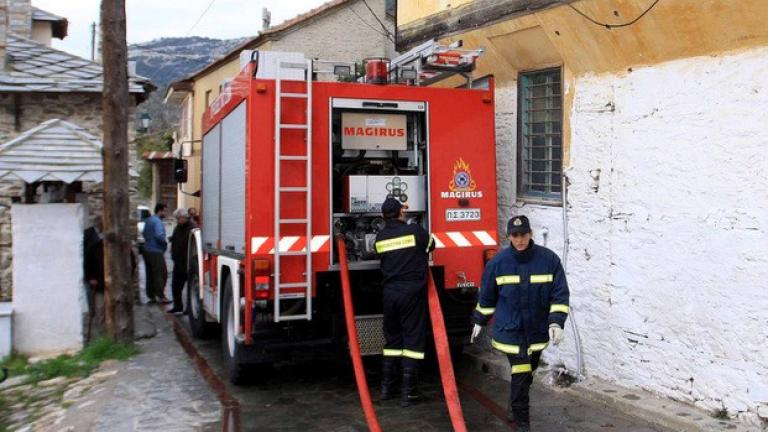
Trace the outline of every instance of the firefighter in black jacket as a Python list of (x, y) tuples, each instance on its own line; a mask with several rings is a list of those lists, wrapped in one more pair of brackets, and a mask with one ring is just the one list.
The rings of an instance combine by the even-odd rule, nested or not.
[(376, 236), (375, 249), (380, 258), (383, 278), (383, 303), (385, 346), (383, 351), (382, 384), (382, 400), (392, 399), (396, 394), (396, 376), (402, 359), (402, 389), (400, 406), (406, 407), (419, 401), (421, 397), (417, 390), (418, 374), (420, 362), (424, 358), (426, 326), (428, 317), (427, 302), (427, 285), (428, 255), (434, 248), (434, 240), (420, 225), (405, 223), (405, 211), (408, 207), (395, 198), (387, 198), (381, 207), (386, 225)]
[(487, 264), (482, 279), (479, 300), (474, 314), (475, 326), (472, 333), (471, 342), (475, 339), (491, 317), (495, 315), (492, 346), (508, 356), (511, 367), (511, 389), (508, 419), (518, 424), (518, 431), (525, 432), (530, 431), (529, 398), (529, 389), (542, 352), (550, 341), (558, 345), (563, 337), (563, 327), (569, 311), (569, 291), (564, 271), (560, 261), (556, 254), (547, 248), (534, 244), (528, 217), (516, 216), (508, 221), (507, 231), (511, 246), (498, 254)]

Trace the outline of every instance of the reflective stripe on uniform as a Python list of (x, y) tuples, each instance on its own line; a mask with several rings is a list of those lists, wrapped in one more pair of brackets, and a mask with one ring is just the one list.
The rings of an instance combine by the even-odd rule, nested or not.
[(398, 357), (403, 355), (403, 350), (397, 349), (385, 349), (387, 348), (383, 349), (383, 355), (387, 357)]
[(434, 242), (434, 238), (431, 234), (430, 237), (430, 238), (426, 248), (425, 252), (429, 253), (431, 247), (433, 246)]
[(569, 307), (568, 305), (560, 304), (552, 304), (550, 308), (550, 313), (556, 312), (560, 312), (568, 314), (569, 312)]
[(419, 352), (406, 349), (402, 350), (402, 355), (405, 357), (413, 359), (422, 360), (424, 359), (425, 355), (423, 352)]
[(553, 275), (551, 274), (539, 274), (537, 275), (531, 275), (530, 278), (530, 283), (545, 283), (552, 282), (553, 280)]
[(512, 284), (516, 284), (520, 283), (520, 276), (518, 275), (503, 275), (505, 276), (500, 276), (496, 277), (496, 284), (499, 285)]
[(512, 365), (511, 372), (512, 374), (527, 373), (532, 372), (532, 368), (531, 364), (527, 363), (529, 364)]
[(519, 354), (520, 349), (519, 345), (506, 344), (499, 342), (494, 339), (492, 342), (492, 346), (496, 349), (502, 352), (509, 354)]
[(495, 307), (481, 307), (479, 303), (478, 304), (475, 309), (483, 315), (492, 315), (495, 311)]
[(408, 235), (385, 240), (379, 241), (375, 243), (377, 253), (384, 253), (396, 250), (414, 247), (416, 246), (416, 239), (414, 234)]
[(534, 352), (542, 351), (543, 350), (548, 346), (548, 342), (543, 342), (545, 343), (541, 343), (531, 344), (529, 347), (527, 351), (528, 355), (530, 355)]

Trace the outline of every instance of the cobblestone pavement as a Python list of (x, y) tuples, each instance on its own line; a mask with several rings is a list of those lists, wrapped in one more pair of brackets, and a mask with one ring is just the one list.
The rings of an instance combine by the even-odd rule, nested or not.
[[(334, 359), (308, 359), (280, 364), (268, 369), (257, 369), (250, 384), (243, 386), (227, 385), (227, 389), (240, 403), (239, 430), (295, 432), (320, 431), (367, 431), (356, 389), (350, 361), (342, 357)], [(649, 432), (662, 430), (616, 412), (607, 406), (583, 401), (574, 396), (535, 384), (532, 393), (532, 425), (534, 430), (552, 432), (570, 431), (589, 432)], [(443, 399), (435, 365), (428, 366), (424, 374), (421, 389), (428, 399), (426, 403), (402, 410), (395, 401), (378, 402), (379, 362), (374, 358), (366, 359), (366, 369), (378, 417), (384, 431), (445, 431), (452, 430)], [(509, 390), (506, 382), (478, 372), (460, 362), (457, 366), (457, 379), (461, 388), (461, 400), (468, 429), (472, 431), (506, 431), (513, 430), (489, 410), (488, 402), (505, 407)], [(194, 344), (216, 373), (224, 377), (219, 340), (195, 340)]]
[(139, 307), (145, 310), (147, 319), (156, 325), (156, 336), (136, 342), (142, 352), (129, 360), (113, 366), (114, 377), (94, 387), (79, 398), (73, 400), (73, 404), (67, 411), (57, 430), (116, 432), (163, 431), (217, 431), (221, 415), (220, 404), (176, 340), (161, 311), (157, 307)]

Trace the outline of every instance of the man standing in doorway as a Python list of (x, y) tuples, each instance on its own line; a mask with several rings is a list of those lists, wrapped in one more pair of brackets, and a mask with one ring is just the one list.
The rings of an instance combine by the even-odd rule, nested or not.
[(187, 259), (188, 245), (190, 233), (193, 227), (193, 223), (187, 210), (183, 208), (178, 208), (173, 214), (177, 222), (171, 237), (171, 257), (173, 262), (172, 281), (172, 291), (173, 307), (167, 313), (178, 314), (183, 313), (183, 307), (182, 292), (187, 279)]
[(507, 232), (511, 246), (498, 254), (487, 264), (482, 279), (479, 301), (474, 314), (475, 325), (472, 334), (471, 343), (494, 314), (496, 318), (493, 333), (492, 346), (507, 355), (511, 368), (511, 388), (508, 419), (517, 424), (519, 432), (530, 431), (529, 390), (542, 352), (551, 340), (556, 346), (563, 339), (563, 329), (569, 310), (569, 291), (564, 271), (558, 256), (547, 248), (534, 244), (529, 221), (526, 216), (516, 216), (508, 221)]
[(161, 302), (162, 303), (171, 303), (165, 296), (164, 290), (167, 279), (167, 269), (164, 256), (167, 246), (166, 232), (162, 219), (166, 218), (166, 206), (161, 203), (157, 203), (155, 207), (155, 214), (145, 219), (145, 225), (142, 234), (145, 240), (143, 250), (143, 254), (146, 266), (146, 293), (149, 303)]
[(385, 220), (385, 226), (376, 236), (375, 249), (380, 258), (383, 278), (383, 301), (385, 345), (383, 350), (382, 387), (382, 400), (391, 399), (396, 396), (397, 373), (402, 361), (402, 389), (400, 405), (405, 408), (421, 400), (417, 387), (420, 362), (424, 359), (426, 326), (428, 317), (427, 302), (427, 285), (428, 255), (434, 248), (434, 240), (420, 225), (406, 223), (406, 211), (408, 207), (395, 198), (387, 198), (382, 206), (382, 213)]

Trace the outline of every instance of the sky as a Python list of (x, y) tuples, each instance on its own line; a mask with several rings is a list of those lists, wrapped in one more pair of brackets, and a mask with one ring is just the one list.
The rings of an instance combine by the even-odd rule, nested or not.
[[(266, 7), (271, 13), (271, 22), (273, 26), (322, 4), (327, 0), (126, 0), (127, 16), (127, 39), (129, 44), (148, 41), (162, 37), (202, 36), (221, 39), (235, 38), (256, 35), (261, 28), (262, 8)], [(100, 10), (100, 0), (32, 0), (33, 6), (66, 18), (69, 22), (68, 35), (63, 41), (54, 38), (53, 44), (55, 48), (70, 52), (90, 59), (91, 22), (98, 22)], [(210, 7), (195, 26), (195, 23), (210, 4)]]

